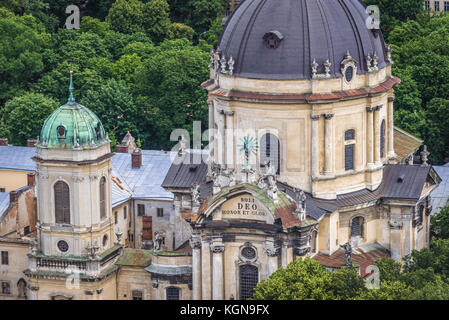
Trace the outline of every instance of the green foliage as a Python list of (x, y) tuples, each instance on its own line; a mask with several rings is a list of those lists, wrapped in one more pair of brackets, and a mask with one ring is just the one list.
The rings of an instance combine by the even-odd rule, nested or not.
[(167, 40), (157, 47), (151, 55), (143, 63), (142, 67), (137, 70), (136, 78), (135, 91), (140, 97), (136, 99), (136, 103), (145, 115), (145, 129), (153, 138), (143, 146), (153, 148), (158, 146), (167, 149), (171, 148), (173, 143), (169, 141), (171, 131), (175, 128), (183, 128), (192, 132), (192, 124), (194, 120), (203, 121), (204, 126), (208, 110), (206, 103), (207, 94), (198, 84), (207, 79), (209, 58), (208, 54), (191, 45), (187, 39), (180, 39), (176, 40)]
[(282, 268), (273, 273), (269, 278), (258, 283), (255, 289), (253, 298), (257, 300), (310, 300), (308, 299), (321, 300), (334, 299), (335, 297), (332, 288), (332, 284), (333, 278), (331, 273), (325, 269), (316, 261), (309, 258), (299, 259), (294, 262), (289, 264), (286, 269)]
[(368, 290), (365, 285), (363, 278), (359, 275), (357, 267), (349, 267), (347, 268), (339, 268), (336, 272), (332, 274), (333, 281), (332, 282), (332, 289), (334, 296), (338, 299), (346, 300), (351, 299), (357, 299), (361, 295)]
[(404, 272), (411, 272), (416, 271), (422, 269), (426, 269), (430, 268), (437, 274), (439, 274), (446, 282), (449, 278), (449, 239), (440, 239), (431, 242), (431, 248), (425, 248), (419, 251), (413, 250), (412, 253), (404, 258)]
[(432, 17), (418, 16), (416, 21), (407, 21), (394, 27), (389, 36), (393, 51), (393, 58), (394, 64), (393, 73), (402, 79), (402, 84), (395, 89), (395, 124), (415, 135), (423, 139), (431, 154), (429, 159), (432, 164), (442, 164), (449, 155), (449, 134), (447, 117), (441, 117), (449, 112), (449, 82), (447, 76), (449, 69), (449, 48), (447, 44), (449, 37), (449, 15), (441, 15)]
[(38, 136), (45, 120), (58, 106), (58, 104), (55, 100), (38, 93), (27, 93), (21, 96), (18, 96), (7, 102), (2, 112), (2, 117), (0, 121), (1, 127), (5, 128), (3, 133), (6, 133), (8, 138), (9, 142), (15, 145), (26, 145), (27, 139), (32, 139)]
[(171, 23), (169, 15), (169, 6), (166, 0), (152, 0), (145, 4), (143, 8), (143, 26), (145, 30), (153, 42), (158, 43), (162, 42), (168, 35), (171, 27)]
[(199, 35), (209, 29), (213, 22), (218, 17), (221, 19), (225, 9), (225, 2), (220, 0), (169, 0), (171, 21), (183, 23), (192, 27)]
[(446, 207), (441, 208), (440, 212), (436, 215), (433, 215), (429, 218), (431, 218), (431, 226), (430, 228), (432, 237), (434, 237), (438, 239), (449, 239), (449, 206), (444, 206)]
[(192, 40), (195, 33), (195, 31), (190, 27), (186, 25), (179, 23), (174, 23), (170, 25), (169, 34), (169, 39), (180, 39), (185, 38), (189, 40)]
[(34, 17), (30, 15), (26, 15), (19, 17), (15, 15), (3, 8), (0, 8), (0, 46), (0, 105), (12, 97), (23, 94), (29, 88), (30, 84), (40, 73), (44, 69), (43, 56), (43, 52), (47, 46), (49, 41), (49, 35), (45, 33), (43, 26), (37, 23)]
[(106, 21), (110, 24), (112, 30), (122, 33), (126, 34), (130, 34), (136, 32), (143, 32), (144, 30), (143, 26), (144, 16), (143, 11), (144, 5), (141, 1), (137, 0), (116, 0), (113, 4), (106, 17)]
[(80, 28), (82, 32), (92, 33), (96, 34), (102, 37), (106, 35), (110, 30), (110, 26), (106, 22), (100, 21), (101, 20), (88, 16), (86, 16), (81, 19)]
[(381, 27), (384, 35), (388, 35), (391, 30), (397, 25), (403, 22), (410, 20), (415, 20), (424, 11), (423, 6), (423, 0), (393, 0), (395, 1), (387, 0), (365, 0), (365, 5), (378, 5), (380, 12), (380, 17)]
[(359, 298), (361, 300), (408, 300), (412, 293), (412, 289), (402, 282), (398, 281), (386, 281), (380, 283), (380, 288), (378, 289), (367, 290), (362, 293)]
[(119, 141), (129, 130), (135, 136), (139, 135), (138, 123), (141, 121), (132, 97), (125, 81), (121, 80), (110, 79), (100, 86), (99, 90), (88, 90), (80, 102), (83, 105), (87, 107), (95, 113), (102, 121), (102, 123), (106, 131), (114, 135)]
[(379, 269), (380, 275), (380, 279), (378, 279), (382, 282), (388, 282), (392, 283), (396, 281), (399, 281), (401, 274), (401, 264), (398, 262), (390, 258), (381, 258), (376, 261), (375, 264)]

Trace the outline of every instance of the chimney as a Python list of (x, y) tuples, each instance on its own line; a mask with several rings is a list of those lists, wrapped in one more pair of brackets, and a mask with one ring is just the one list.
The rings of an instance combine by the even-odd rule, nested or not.
[(37, 142), (37, 140), (35, 139), (28, 139), (27, 142), (27, 147), (35, 147), (35, 145)]
[(19, 195), (18, 191), (16, 190), (12, 191), (10, 193), (10, 204), (12, 204), (18, 199)]
[(125, 145), (119, 144), (121, 145), (116, 145), (116, 152), (119, 153), (128, 153), (128, 147)]
[(8, 139), (6, 138), (0, 138), (0, 146), (8, 146)]
[(33, 173), (28, 173), (27, 176), (27, 185), (31, 187), (32, 186), (34, 186), (36, 182), (35, 178), (35, 174)]
[(142, 153), (141, 149), (137, 148), (136, 148), (131, 155), (132, 164), (132, 168), (140, 168), (142, 165)]

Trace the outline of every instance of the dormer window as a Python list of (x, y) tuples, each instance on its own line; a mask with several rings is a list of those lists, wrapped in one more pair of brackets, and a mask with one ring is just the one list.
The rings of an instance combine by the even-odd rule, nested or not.
[(95, 131), (96, 129), (97, 139), (100, 139), (101, 133), (101, 124), (102, 123), (98, 122)]
[(57, 128), (58, 139), (65, 139), (66, 137), (66, 129), (63, 125), (59, 125)]
[(267, 48), (274, 49), (278, 48), (280, 44), (284, 37), (283, 36), (279, 31), (270, 31), (263, 36), (263, 39)]
[(357, 63), (352, 57), (348, 51), (345, 56), (345, 57), (341, 63), (341, 72), (343, 76), (346, 83), (350, 83), (354, 78), (357, 72)]

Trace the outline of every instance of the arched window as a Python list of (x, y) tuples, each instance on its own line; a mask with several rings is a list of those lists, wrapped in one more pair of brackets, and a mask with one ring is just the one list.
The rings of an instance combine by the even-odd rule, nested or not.
[(385, 156), (385, 120), (383, 120), (381, 124), (380, 133), (380, 158), (384, 158)]
[(280, 174), (280, 167), (281, 163), (280, 158), (280, 143), (278, 139), (275, 135), (268, 133), (263, 135), (261, 139), (260, 160), (260, 165), (262, 166), (269, 161), (271, 165), (273, 165), (276, 171), (276, 174)]
[(66, 224), (70, 224), (70, 194), (68, 185), (64, 181), (59, 181), (54, 185), (55, 201), (55, 217), (56, 223)]
[(27, 285), (26, 281), (22, 278), (20, 278), (17, 284), (18, 290), (18, 297), (26, 298), (27, 296)]
[(351, 233), (351, 238), (355, 237), (359, 237), (363, 238), (363, 230), (364, 218), (362, 217), (356, 217), (352, 219), (351, 224), (350, 235)]
[(167, 287), (166, 290), (166, 300), (180, 300), (180, 289), (176, 287)]
[(354, 168), (354, 156), (355, 136), (355, 130), (351, 129), (345, 132), (345, 170), (353, 170)]
[(254, 292), (254, 288), (255, 288), (258, 282), (258, 268), (254, 266), (250, 265), (243, 265), (239, 267), (240, 275), (240, 299), (244, 300), (252, 297)]
[(102, 219), (106, 217), (106, 205), (105, 201), (106, 197), (106, 178), (104, 177), (102, 177), (100, 181), (100, 218)]

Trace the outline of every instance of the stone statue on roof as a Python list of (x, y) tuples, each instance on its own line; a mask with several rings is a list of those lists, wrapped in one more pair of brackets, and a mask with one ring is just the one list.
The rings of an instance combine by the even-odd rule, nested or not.
[(352, 255), (352, 248), (349, 242), (339, 246), (345, 251), (346, 266), (351, 266), (352, 264), (351, 253)]
[(163, 240), (162, 236), (158, 233), (160, 232), (155, 232), (155, 238), (154, 251), (160, 251), (161, 249), (161, 247)]
[(196, 183), (192, 186), (192, 202), (194, 206), (198, 206), (200, 203), (199, 196), (200, 198), (200, 193), (199, 189), (200, 185)]

